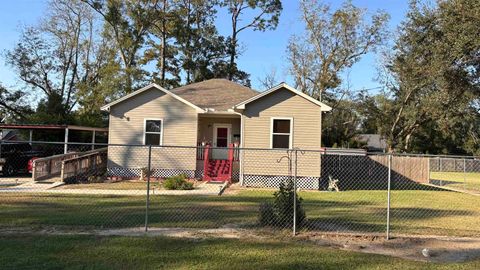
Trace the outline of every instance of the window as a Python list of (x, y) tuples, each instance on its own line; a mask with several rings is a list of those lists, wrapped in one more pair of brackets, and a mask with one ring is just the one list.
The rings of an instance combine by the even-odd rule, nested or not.
[(160, 119), (145, 119), (144, 145), (161, 145), (162, 143), (163, 121)]
[(293, 119), (289, 118), (272, 118), (272, 123), (271, 132), (272, 130), (271, 139), (271, 148), (282, 148), (287, 149), (291, 148), (292, 125)]

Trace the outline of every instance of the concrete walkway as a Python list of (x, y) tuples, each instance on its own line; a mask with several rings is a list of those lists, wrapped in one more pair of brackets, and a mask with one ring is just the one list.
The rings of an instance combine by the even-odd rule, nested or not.
[[(61, 182), (48, 183), (36, 182), (30, 182), (18, 186), (7, 188), (0, 188), (0, 192), (17, 193), (21, 192), (30, 193), (66, 194), (91, 195), (117, 195), (140, 196), (146, 196), (146, 190), (124, 190), (102, 189), (68, 189), (66, 185), (61, 189), (56, 189), (54, 188), (64, 184)], [(197, 186), (192, 190), (163, 190), (153, 189), (150, 191), (150, 195), (220, 195), (227, 186), (226, 181), (221, 183), (203, 183)]]
[(0, 180), (0, 188), (4, 187), (13, 186), (21, 184), (32, 181), (31, 177), (21, 176), (19, 177), (1, 177)]
[(64, 183), (62, 182), (34, 182), (30, 180), (29, 182), (25, 182), (21, 184), (9, 187), (1, 188), (0, 187), (0, 192), (43, 192), (48, 190), (59, 186), (64, 185)]

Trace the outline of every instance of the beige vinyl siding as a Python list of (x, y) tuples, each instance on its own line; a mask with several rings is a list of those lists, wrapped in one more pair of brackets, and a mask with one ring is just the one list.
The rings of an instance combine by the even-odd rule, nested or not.
[[(156, 89), (153, 88), (115, 105), (110, 108), (109, 135), (109, 144), (143, 144), (144, 136), (144, 123), (145, 119), (163, 119), (163, 124), (162, 137), (163, 145), (190, 146), (195, 146), (197, 138), (197, 112), (193, 108), (182, 102)], [(184, 169), (186, 170), (195, 169), (195, 149), (154, 148), (152, 152), (152, 168), (173, 169)], [(141, 168), (147, 166), (148, 152), (145, 147), (122, 147), (109, 147), (109, 167), (118, 166), (129, 168)]]
[[(244, 126), (244, 147), (249, 148), (271, 148), (271, 125), (272, 117), (278, 117), (293, 118), (293, 131), (291, 131), (292, 147), (297, 147), (304, 150), (320, 150), (321, 146), (321, 108), (313, 103), (285, 89), (281, 89), (251, 103), (247, 104), (243, 114)], [(265, 175), (288, 175), (288, 164), (286, 160), (280, 163), (275, 162), (287, 153), (285, 150), (266, 151), (245, 151), (244, 156), (244, 174)], [(298, 175), (305, 176), (320, 177), (320, 154), (317, 152), (307, 152), (304, 157), (300, 156), (299, 160)], [(268, 166), (262, 166), (262, 164), (268, 164)]]

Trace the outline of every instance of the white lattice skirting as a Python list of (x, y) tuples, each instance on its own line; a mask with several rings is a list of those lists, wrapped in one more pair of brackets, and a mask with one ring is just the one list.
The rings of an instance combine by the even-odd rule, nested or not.
[[(201, 179), (203, 176), (203, 170), (191, 170), (169, 169), (152, 169), (152, 177), (159, 178), (165, 178), (182, 174), (186, 175), (188, 178), (192, 178)], [(140, 178), (142, 173), (142, 168), (133, 168), (115, 167), (111, 167), (107, 169), (107, 177), (116, 177), (129, 179), (134, 178)], [(240, 174), (238, 170), (233, 170), (232, 175), (232, 181), (238, 181)]]
[[(138, 168), (111, 167), (107, 169), (107, 176), (111, 177), (130, 178), (139, 178), (142, 173), (142, 169)], [(165, 178), (182, 174), (186, 175), (189, 178), (195, 178), (195, 170), (191, 170), (169, 169), (152, 169), (152, 177), (159, 178)]]
[[(290, 179), (292, 179), (291, 176), (285, 176), (263, 175), (249, 175), (245, 174), (243, 177), (243, 186), (250, 187), (275, 188), (279, 188), (280, 183), (288, 181)], [(318, 190), (320, 187), (320, 177), (297, 177), (297, 187), (301, 189)]]

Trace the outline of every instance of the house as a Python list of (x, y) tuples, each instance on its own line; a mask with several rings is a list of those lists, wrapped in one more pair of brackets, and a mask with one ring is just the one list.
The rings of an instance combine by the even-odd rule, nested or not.
[(263, 92), (258, 92), (246, 87), (224, 79), (213, 79), (167, 90), (153, 83), (102, 107), (102, 110), (109, 111), (109, 135), (108, 174), (136, 177), (147, 164), (148, 151), (147, 147), (112, 145), (152, 145), (151, 158), (151, 167), (154, 176), (165, 177), (181, 173), (210, 180), (239, 180), (243, 186), (276, 186), (285, 176), (290, 175), (288, 161), (278, 162), (290, 147), (316, 151), (303, 153), (309, 161), (298, 167), (299, 186), (306, 188), (318, 188), (318, 180), (320, 176), (320, 155), (318, 151), (321, 147), (321, 125), (322, 113), (332, 109), (328, 106), (283, 83)]
[(358, 134), (355, 139), (360, 142), (366, 145), (363, 147), (369, 152), (385, 152), (387, 147), (387, 145), (386, 140), (381, 137), (381, 135), (377, 134)]

